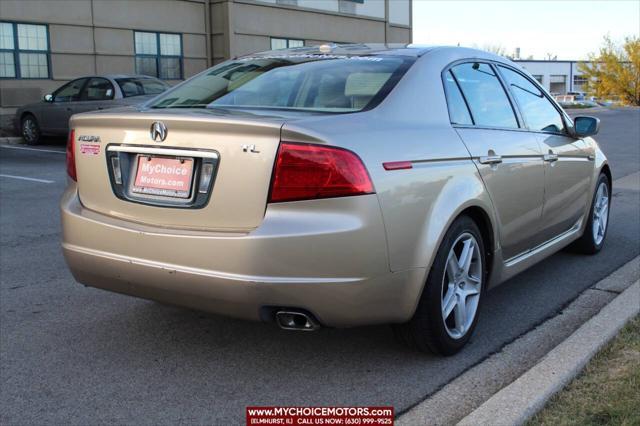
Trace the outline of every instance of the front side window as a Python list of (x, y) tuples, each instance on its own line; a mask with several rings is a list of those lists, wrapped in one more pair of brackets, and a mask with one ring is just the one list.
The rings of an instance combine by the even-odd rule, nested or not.
[(275, 55), (267, 57), (245, 58), (220, 64), (160, 96), (150, 106), (155, 108), (266, 108), (333, 113), (355, 112), (371, 108), (381, 101), (401, 77), (414, 60), (410, 58), (388, 57), (352, 57), (341, 55)]
[(111, 100), (114, 96), (114, 90), (112, 84), (107, 79), (101, 78), (91, 78), (86, 86), (84, 90), (84, 94), (82, 97), (83, 100), (92, 101)]
[(119, 85), (124, 97), (129, 97), (147, 95), (156, 95), (162, 93), (170, 87), (164, 82), (154, 78), (127, 77), (125, 78), (117, 78), (115, 82)]
[(304, 47), (304, 40), (295, 39), (275, 38), (271, 38), (271, 50), (288, 49), (286, 48)]
[(85, 78), (81, 78), (70, 82), (58, 89), (53, 95), (54, 102), (69, 102), (76, 101), (80, 100), (81, 92), (84, 85), (87, 79)]
[(0, 78), (44, 79), (49, 78), (49, 44), (47, 27), (42, 25), (0, 22)]
[(447, 101), (451, 124), (465, 125), (469, 125), (473, 124), (469, 111), (455, 79), (449, 70), (445, 75), (445, 85), (447, 97)]
[(156, 77), (163, 79), (182, 79), (182, 43), (180, 34), (175, 34), (134, 31), (136, 73)]
[(513, 109), (503, 86), (489, 64), (477, 63), (466, 63), (454, 66), (451, 70), (457, 81), (470, 109), (475, 125), (482, 126), (504, 128), (518, 128), (518, 123)]
[(546, 97), (540, 89), (518, 72), (505, 67), (500, 66), (500, 70), (521, 111), (526, 125), (530, 130), (559, 133), (564, 131), (564, 126), (562, 118), (558, 111)]

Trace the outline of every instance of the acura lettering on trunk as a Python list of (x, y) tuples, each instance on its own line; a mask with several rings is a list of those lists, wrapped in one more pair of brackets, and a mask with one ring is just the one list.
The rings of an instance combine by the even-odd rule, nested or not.
[(193, 77), (140, 106), (73, 115), (67, 148), (68, 185), (61, 202), (64, 258), (77, 281), (88, 286), (244, 319), (271, 322), (286, 330), (312, 331), (322, 327), (344, 327), (390, 323), (399, 339), (418, 350), (450, 355), (460, 350), (472, 335), (487, 291), (564, 247), (589, 254), (597, 253), (606, 241), (612, 177), (606, 157), (592, 137), (598, 132), (599, 120), (584, 116), (571, 119), (531, 75), (507, 59), (486, 52), (456, 47), (390, 47), (371, 45), (323, 45), (255, 54), (221, 63)]

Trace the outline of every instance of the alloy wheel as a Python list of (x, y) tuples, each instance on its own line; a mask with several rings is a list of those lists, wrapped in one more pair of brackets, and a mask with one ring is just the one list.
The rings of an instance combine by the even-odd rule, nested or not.
[(442, 286), (441, 306), (442, 318), (447, 332), (452, 339), (460, 339), (465, 335), (473, 323), (477, 313), (482, 287), (482, 259), (479, 245), (475, 237), (469, 233), (463, 233), (456, 240), (452, 246), (448, 255)]
[(33, 141), (37, 139), (38, 135), (38, 130), (37, 125), (32, 118), (26, 118), (23, 122), (22, 126), (23, 136), (27, 141)]
[(593, 212), (592, 229), (594, 241), (596, 245), (600, 245), (604, 238), (606, 232), (608, 221), (609, 199), (609, 190), (606, 182), (601, 182), (596, 193)]

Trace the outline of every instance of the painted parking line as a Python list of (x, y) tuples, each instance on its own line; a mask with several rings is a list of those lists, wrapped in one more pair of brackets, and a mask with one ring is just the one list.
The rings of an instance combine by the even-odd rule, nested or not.
[(49, 183), (54, 183), (54, 181), (50, 180), (34, 178), (19, 176), (3, 174), (0, 174), (0, 177), (9, 178), (13, 179), (29, 181), (42, 183), (51, 184)]
[(66, 154), (66, 151), (59, 150), (45, 149), (34, 148), (22, 147), (4, 145), (0, 145), (0, 149), (1, 148), (31, 151), (43, 152), (52, 153), (62, 154)]

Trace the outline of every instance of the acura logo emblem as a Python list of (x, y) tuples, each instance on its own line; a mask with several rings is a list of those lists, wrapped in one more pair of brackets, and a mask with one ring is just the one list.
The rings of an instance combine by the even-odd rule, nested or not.
[(151, 139), (157, 142), (161, 142), (165, 140), (167, 136), (168, 131), (166, 126), (163, 122), (157, 121), (152, 124), (150, 129), (150, 133)]

